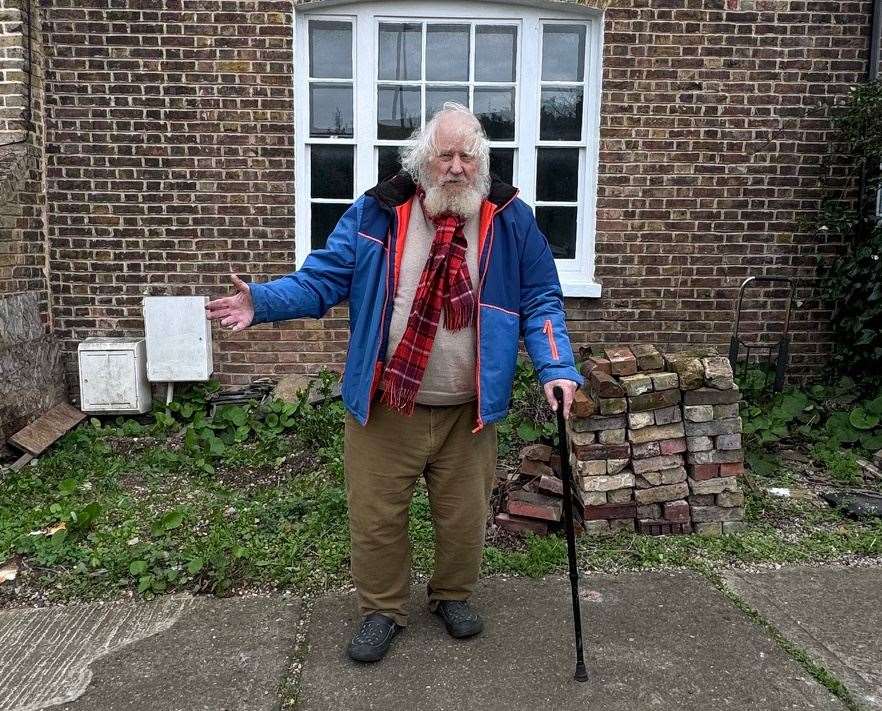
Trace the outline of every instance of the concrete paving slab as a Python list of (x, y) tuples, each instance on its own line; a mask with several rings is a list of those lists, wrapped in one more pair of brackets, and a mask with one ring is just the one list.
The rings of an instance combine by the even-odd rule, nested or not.
[(300, 608), (299, 600), (279, 597), (249, 597), (227, 598), (176, 596), (149, 603), (119, 602), (0, 612), (0, 711), (36, 711), (50, 707), (55, 711), (140, 711), (209, 710), (263, 711), (278, 708), (278, 690), (293, 648)]
[(799, 566), (752, 573), (735, 571), (726, 574), (725, 579), (744, 599), (792, 641), (798, 644), (844, 683), (860, 706), (869, 709), (882, 709), (882, 603), (882, 568), (834, 566), (816, 567)]
[(517, 711), (531, 709), (629, 711), (652, 708), (705, 711), (725, 709), (775, 711), (845, 708), (840, 701), (808, 675), (722, 595), (698, 575), (681, 573), (645, 573), (585, 576), (582, 583), (583, 631), (590, 682), (574, 682), (574, 647), (569, 579), (562, 577), (533, 580), (495, 577), (480, 582), (473, 600), (485, 618), (485, 633), (468, 641), (449, 639), (440, 620), (426, 612), (423, 590), (413, 590), (410, 626), (396, 639), (388, 657), (375, 665), (360, 665), (345, 658), (345, 647), (359, 619), (353, 595), (326, 597), (316, 603), (309, 632), (310, 650), (303, 670), (303, 711), (383, 709), (433, 711)]

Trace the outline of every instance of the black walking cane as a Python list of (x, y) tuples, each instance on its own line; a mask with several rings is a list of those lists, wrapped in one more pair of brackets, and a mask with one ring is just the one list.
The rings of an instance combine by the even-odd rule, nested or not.
[(557, 418), (561, 467), (561, 474), (563, 485), (564, 514), (569, 564), (569, 575), (571, 583), (573, 612), (576, 646), (576, 668), (574, 677), (576, 681), (584, 682), (589, 680), (584, 661), (578, 586), (578, 577), (573, 516), (572, 474), (570, 464), (569, 451), (564, 414), (563, 391), (557, 385), (553, 389), (553, 394), (557, 402)]

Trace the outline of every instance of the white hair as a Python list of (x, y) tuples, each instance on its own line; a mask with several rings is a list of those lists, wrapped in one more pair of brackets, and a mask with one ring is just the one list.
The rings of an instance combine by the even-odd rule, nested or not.
[(466, 149), (475, 156), (477, 163), (477, 172), (480, 188), (485, 195), (489, 189), (489, 141), (484, 130), (476, 116), (465, 106), (455, 101), (446, 101), (428, 122), (422, 130), (418, 129), (411, 135), (409, 143), (400, 149), (400, 160), (403, 168), (417, 183), (425, 186), (429, 184), (427, 173), (428, 161), (437, 154), (436, 137), (438, 127), (442, 119), (451, 115), (458, 115), (468, 119), (473, 125), (474, 131), (466, 137)]

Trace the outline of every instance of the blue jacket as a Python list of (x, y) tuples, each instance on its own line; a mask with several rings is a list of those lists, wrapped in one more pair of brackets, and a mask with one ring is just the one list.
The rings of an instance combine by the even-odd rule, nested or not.
[[(330, 308), (348, 297), (350, 314), (350, 338), (342, 385), (342, 398), (346, 407), (363, 426), (367, 422), (371, 405), (382, 374), (395, 293), (415, 186), (409, 175), (401, 173), (367, 191), (344, 213), (323, 249), (312, 251), (298, 271), (267, 283), (250, 285), (255, 314), (253, 324), (305, 317), (321, 318)], [(507, 415), (521, 335), (542, 384), (562, 377), (582, 385), (583, 380), (575, 365), (566, 327), (562, 293), (551, 251), (529, 207), (517, 197), (517, 189), (494, 179), (489, 194), (482, 206), (479, 224), (479, 254), (476, 374), (477, 406), (475, 431)]]

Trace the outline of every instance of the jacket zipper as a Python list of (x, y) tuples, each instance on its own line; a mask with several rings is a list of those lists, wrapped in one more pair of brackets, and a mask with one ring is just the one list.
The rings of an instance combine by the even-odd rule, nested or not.
[(547, 335), (552, 359), (555, 360), (559, 360), (559, 354), (554, 337), (552, 323), (550, 319), (546, 319), (543, 328), (543, 332)]
[[(394, 280), (394, 274), (390, 273), (390, 261), (392, 250), (391, 229), (387, 239), (386, 258), (387, 274), (384, 280), (384, 296), (381, 317), (380, 330), (377, 348), (374, 360), (374, 371), (371, 384), (369, 391), (369, 396), (365, 424), (368, 422), (376, 388), (375, 383), (377, 379), (380, 368), (378, 368), (380, 351), (386, 326), (386, 315), (389, 293), (389, 279)], [(397, 213), (393, 210), (393, 218), (397, 229)]]

